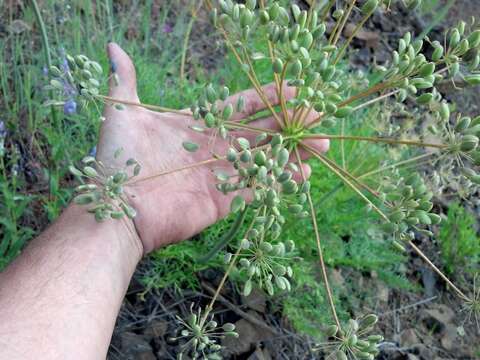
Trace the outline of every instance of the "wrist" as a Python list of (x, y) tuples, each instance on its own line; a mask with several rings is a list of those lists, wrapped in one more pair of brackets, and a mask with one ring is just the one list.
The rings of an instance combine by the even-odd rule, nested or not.
[[(86, 207), (71, 203), (63, 212), (59, 220), (63, 223), (65, 227), (81, 236), (82, 240), (87, 247), (91, 244), (93, 248), (100, 251), (107, 250), (112, 252), (110, 255), (116, 254), (121, 257), (128, 263), (132, 263), (137, 264), (143, 256), (143, 244), (135, 228), (133, 220), (126, 217), (119, 219), (108, 219), (102, 222), (97, 222), (92, 214), (88, 213)], [(71, 238), (79, 238), (79, 235)]]

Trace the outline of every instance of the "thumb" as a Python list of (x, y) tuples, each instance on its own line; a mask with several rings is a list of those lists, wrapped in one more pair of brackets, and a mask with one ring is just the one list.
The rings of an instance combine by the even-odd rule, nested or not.
[(120, 46), (115, 43), (109, 43), (107, 46), (107, 50), (108, 56), (111, 62), (111, 67), (112, 75), (110, 81), (110, 85), (109, 96), (112, 97), (123, 100), (139, 102), (136, 85), (136, 75), (135, 68), (130, 58)]

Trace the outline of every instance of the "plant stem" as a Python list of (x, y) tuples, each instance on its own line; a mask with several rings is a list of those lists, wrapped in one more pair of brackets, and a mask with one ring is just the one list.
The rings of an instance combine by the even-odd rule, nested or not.
[[(322, 276), (327, 294), (327, 297), (329, 302), (332, 315), (339, 330), (341, 329), (341, 325), (337, 314), (333, 298), (333, 295), (330, 286), (327, 273), (326, 266), (324, 261), (320, 235), (316, 218), (316, 212), (313, 203), (310, 191), (307, 192), (307, 197), (310, 209), (313, 228), (315, 233), (317, 249), (318, 253)], [(307, 179), (303, 169), (303, 164), (297, 147), (295, 147), (295, 154), (299, 167), (303, 182), (307, 181)]]
[(191, 4), (192, 8), (191, 14), (191, 18), (187, 26), (183, 43), (182, 53), (181, 57), (180, 74), (180, 81), (183, 82), (185, 75), (185, 68), (186, 56), (188, 49), (188, 45), (193, 25), (196, 20), (198, 12), (202, 6), (203, 0), (198, 0), (198, 5), (199, 6), (195, 7), (195, 0), (193, 0)]
[(176, 169), (170, 170), (146, 177), (130, 182), (127, 183), (127, 185), (134, 185), (144, 181), (150, 180), (159, 177), (171, 174), (173, 173), (187, 170), (213, 163), (222, 160), (224, 160), (224, 158), (212, 158), (210, 159), (209, 159), (192, 164), (187, 165)]
[(431, 262), (431, 261), (415, 244), (411, 241), (407, 242), (419, 256), (438, 274), (450, 287), (452, 287), (459, 297), (463, 299), (463, 300), (470, 301), (470, 299), (456, 286), (450, 280), (441, 270), (439, 270), (437, 266)]
[[(213, 306), (230, 273), (233, 268), (240, 253), (243, 247), (238, 246), (238, 248), (230, 261), (230, 263), (215, 292), (211, 300), (206, 308), (205, 314), (203, 319), (201, 323), (203, 323), (213, 308)], [(255, 220), (259, 213), (261, 208), (257, 210), (253, 219), (245, 233), (248, 233), (252, 228), (254, 224)]]
[(345, 43), (343, 45), (339, 52), (337, 54), (333, 62), (334, 65), (337, 64), (340, 59), (343, 55), (345, 51), (357, 33), (374, 12), (376, 10), (374, 9), (363, 18), (361, 22), (357, 25), (352, 33)]
[(356, 111), (366, 107), (377, 102), (394, 95), (398, 93), (400, 90), (399, 91), (398, 89), (368, 101), (355, 107), (354, 107), (353, 111)]
[(322, 162), (326, 167), (341, 179), (368, 204), (386, 221), (390, 221), (386, 215), (374, 204), (370, 200), (345, 176), (339, 170), (335, 169), (323, 155), (319, 153), (313, 148), (308, 145), (301, 143), (300, 145), (304, 148), (312, 155)]
[(364, 141), (379, 143), (383, 143), (405, 145), (423, 147), (429, 147), (441, 149), (446, 149), (450, 145), (444, 144), (424, 143), (424, 142), (409, 140), (400, 140), (389, 138), (372, 137), (360, 136), (354, 136), (344, 135), (346, 136), (338, 135), (332, 135), (308, 134), (303, 136), (306, 139), (328, 139)]
[[(51, 54), (48, 37), (44, 21), (39, 8), (38, 4), (36, 0), (31, 0), (33, 6), (35, 17), (40, 28), (41, 36), (42, 38), (43, 50), (46, 64), (49, 70), (52, 65)], [(53, 122), (57, 125), (57, 129), (60, 130), (59, 128), (60, 124), (58, 123), (58, 119), (56, 111), (52, 106), (51, 111)]]
[(412, 162), (416, 162), (430, 156), (434, 154), (435, 153), (427, 153), (415, 157), (386, 166), (377, 169), (363, 174), (359, 176), (359, 179), (371, 176), (379, 173), (384, 172), (390, 169), (407, 164)]
[(169, 112), (187, 116), (191, 116), (192, 115), (190, 111), (188, 110), (183, 110), (173, 109), (165, 107), (154, 105), (146, 104), (124, 100), (119, 99), (103, 95), (97, 95), (96, 97), (106, 102), (116, 103), (134, 106), (140, 107), (159, 112)]
[(331, 41), (331, 45), (335, 45), (338, 41), (340, 36), (343, 31), (345, 25), (350, 15), (357, 0), (351, 0), (351, 2), (347, 10), (347, 11), (342, 19), (341, 25), (340, 26), (337, 30), (334, 37), (332, 43)]
[(236, 128), (248, 130), (259, 133), (263, 133), (272, 134), (272, 135), (277, 134), (277, 132), (273, 130), (264, 128), (260, 128), (236, 122), (228, 121), (226, 121), (225, 124), (227, 128)]

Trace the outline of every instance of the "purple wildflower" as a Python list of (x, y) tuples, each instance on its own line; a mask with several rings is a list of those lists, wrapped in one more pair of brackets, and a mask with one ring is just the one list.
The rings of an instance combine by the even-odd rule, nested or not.
[(4, 121), (2, 120), (0, 120), (0, 139), (4, 139), (5, 138), (7, 133)]
[(48, 76), (49, 72), (49, 70), (47, 66), (45, 66), (42, 68), (42, 72), (44, 76)]
[(76, 113), (77, 105), (77, 104), (73, 99), (69, 99), (64, 105), (64, 114), (67, 115), (71, 115), (75, 113)]
[(114, 73), (117, 71), (117, 65), (115, 61), (114, 60), (110, 60), (111, 72)]
[(166, 23), (164, 24), (162, 29), (163, 33), (171, 33), (173, 32), (173, 28), (171, 24)]
[(90, 149), (89, 155), (93, 157), (96, 157), (97, 149), (95, 145), (91, 150)]

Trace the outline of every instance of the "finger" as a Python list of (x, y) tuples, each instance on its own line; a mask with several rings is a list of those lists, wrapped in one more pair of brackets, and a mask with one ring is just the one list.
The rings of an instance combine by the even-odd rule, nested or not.
[(107, 51), (111, 64), (112, 75), (110, 81), (110, 85), (109, 96), (119, 99), (128, 101), (139, 102), (137, 93), (135, 68), (130, 58), (120, 46), (115, 43), (109, 43), (107, 47)]
[[(239, 98), (242, 96), (244, 98), (245, 104), (244, 110), (233, 115), (232, 120), (239, 120), (252, 115), (267, 108), (267, 106), (255, 89), (249, 89), (236, 94), (230, 97), (226, 101), (227, 104), (232, 104), (235, 109)], [(273, 106), (278, 105), (279, 103), (276, 84), (273, 83), (262, 87), (263, 92), (267, 101)], [(295, 88), (284, 85), (283, 88), (283, 93), (286, 101), (294, 97), (295, 95)]]

